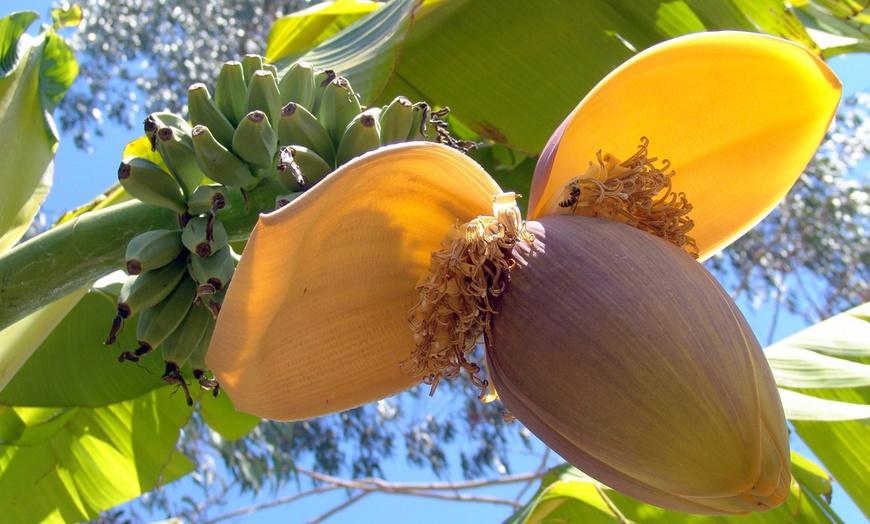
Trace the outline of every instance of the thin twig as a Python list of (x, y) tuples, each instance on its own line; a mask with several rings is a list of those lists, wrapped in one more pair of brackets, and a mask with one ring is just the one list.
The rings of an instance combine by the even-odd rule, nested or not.
[(336, 506), (330, 510), (316, 518), (308, 522), (308, 524), (315, 524), (319, 523), (323, 521), (334, 514), (344, 509), (353, 504), (362, 498), (370, 493), (370, 491), (364, 491), (350, 498), (343, 503)]
[[(362, 491), (363, 493), (350, 499), (330, 512), (319, 517), (321, 520), (329, 515), (354, 503), (363, 494), (378, 492), (409, 495), (467, 502), (480, 502), (507, 505), (517, 509), (523, 505), (516, 501), (482, 495), (469, 495), (458, 492), (462, 490), (488, 486), (525, 482), (532, 482), (542, 477), (545, 472), (538, 471), (492, 479), (482, 479), (459, 482), (401, 483), (392, 483), (376, 478), (354, 479), (348, 480), (297, 467), (296, 472), (327, 484), (295, 495), (274, 500), (270, 502), (239, 509), (208, 521), (211, 524), (272, 507), (289, 503), (309, 495), (344, 488), (355, 491)], [(453, 494), (442, 494), (437, 491), (453, 491)]]
[(732, 290), (731, 294), (732, 300), (737, 300), (741, 292), (749, 289), (749, 280), (753, 270), (764, 256), (771, 252), (773, 248), (782, 238), (788, 230), (790, 225), (791, 209), (787, 200), (780, 206), (781, 214), (779, 221), (779, 226), (775, 232), (769, 236), (769, 241), (760, 248), (756, 249), (750, 262), (742, 276), (741, 280), (737, 286)]
[(768, 333), (766, 346), (770, 346), (773, 342), (774, 333), (778, 324), (779, 316), (782, 304), (783, 286), (777, 286), (777, 291), (774, 303), (774, 307), (771, 322)]
[[(542, 476), (548, 471), (547, 464), (549, 457), (551, 451), (549, 447), (545, 447), (542, 455), (541, 460), (538, 466), (535, 470), (535, 472), (541, 474)], [(518, 502), (526, 492), (534, 484), (537, 479), (532, 479), (527, 481), (517, 494), (514, 500)]]
[(486, 486), (524, 482), (541, 478), (544, 474), (536, 471), (493, 479), (481, 479), (459, 482), (404, 483), (391, 483), (378, 478), (344, 479), (327, 475), (297, 467), (299, 473), (320, 481), (351, 489), (375, 490), (393, 493), (412, 491), (433, 491), (448, 490), (453, 491)]
[(341, 486), (333, 485), (328, 485), (319, 487), (287, 497), (276, 499), (267, 503), (250, 506), (236, 510), (207, 521), (207, 524), (212, 524), (238, 516), (249, 514), (276, 506), (290, 503), (309, 495), (331, 491), (339, 488)]

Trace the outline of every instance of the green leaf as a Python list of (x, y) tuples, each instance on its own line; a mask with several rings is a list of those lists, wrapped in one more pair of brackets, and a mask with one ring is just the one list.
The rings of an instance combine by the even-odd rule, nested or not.
[(821, 55), (821, 49), (810, 36), (792, 9), (788, 8), (782, 0), (734, 0), (734, 4), (765, 33), (795, 41), (803, 45), (816, 54)]
[[(859, 421), (828, 422), (814, 421), (793, 421), (792, 423), (799, 435), (866, 516), (870, 517), (870, 480), (867, 473), (870, 469), (870, 425)], [(843, 390), (820, 390), (832, 393)], [(865, 396), (870, 397), (870, 392)]]
[[(675, 36), (703, 30), (736, 29), (753, 31), (764, 30), (813, 45), (803, 28), (785, 10), (785, 3), (780, 0), (718, 2), (654, 0), (640, 2), (628, 0), (589, 0), (580, 7), (575, 2), (508, 0), (489, 2), (454, 0), (417, 19), (404, 45), (396, 73), (376, 102), (383, 105), (399, 94), (422, 97), (436, 106), (450, 106), (453, 115), (483, 137), (534, 155), (540, 152), (551, 134), (588, 91), (611, 71), (638, 51)], [(621, 118), (617, 108), (613, 108), (614, 118)]]
[(55, 29), (66, 27), (74, 27), (79, 25), (83, 18), (83, 12), (81, 6), (77, 5), (73, 5), (66, 8), (58, 8), (50, 10), (53, 22), (52, 27)]
[(78, 290), (48, 305), (0, 331), (0, 345), (3, 349), (0, 353), (0, 392), (2, 392), (15, 375), (57, 325), (78, 302), (87, 290)]
[[(867, 474), (870, 469), (870, 426), (866, 419), (870, 411), (870, 386), (864, 382), (866, 368), (870, 365), (870, 302), (812, 326), (772, 346), (772, 368), (779, 384), (795, 388), (795, 392), (781, 390), (784, 405), (798, 434), (865, 514), (870, 516), (870, 478)], [(864, 420), (846, 421), (825, 421), (835, 419), (864, 417)], [(788, 363), (787, 358), (794, 358), (794, 363)]]
[(319, 4), (278, 19), (270, 29), (265, 57), (272, 62), (299, 55), (306, 50), (330, 37), (365, 15), (379, 8), (381, 4), (374, 2), (362, 2), (354, 0), (338, 0), (333, 2)]
[[(117, 345), (109, 347), (103, 345), (116, 312), (114, 295), (109, 296), (102, 292), (94, 290), (86, 294), (50, 334), (0, 393), (0, 403), (21, 406), (76, 406), (91, 407), (104, 406), (137, 397), (155, 389), (165, 387), (166, 383), (162, 380), (163, 364), (158, 352), (141, 360), (141, 367), (131, 363), (119, 363), (117, 358), (123, 348), (128, 350), (137, 346), (135, 334), (138, 315), (127, 320), (119, 336)], [(0, 333), (0, 344), (9, 342), (3, 337), (8, 329)], [(31, 329), (31, 335), (49, 333)]]
[(54, 155), (58, 139), (50, 113), (70, 86), (78, 71), (78, 67), (72, 52), (63, 40), (50, 30), (32, 38), (24, 32), (39, 16), (30, 12), (18, 12), (0, 20), (0, 140), (6, 152), (3, 169), (0, 179), (4, 188), (0, 195), (0, 253), (15, 244), (29, 227), (52, 183)]
[(839, 421), (845, 420), (870, 419), (870, 405), (821, 399), (815, 396), (807, 395), (780, 388), (779, 390), (786, 416), (790, 420)]
[(249, 414), (237, 411), (226, 394), (220, 394), (216, 397), (203, 393), (200, 403), (200, 412), (204, 421), (223, 438), (229, 440), (238, 440), (246, 435), (260, 422), (259, 418)]
[[(825, 355), (818, 352), (791, 346), (786, 342), (780, 342), (765, 349), (764, 352), (773, 372), (778, 385), (791, 388), (861, 387), (870, 386), (870, 366), (863, 364)], [(870, 347), (870, 339), (866, 344)]]
[[(414, 11), (423, 0), (395, 0), (364, 17), (303, 55), (301, 59), (310, 62), (316, 67), (334, 69), (351, 82), (362, 103), (366, 104), (377, 97), (394, 71), (405, 36), (411, 26)], [(276, 62), (278, 69), (282, 74), (299, 57), (295, 55)], [(280, 43), (276, 41), (274, 45), (279, 47)]]
[(823, 56), (827, 58), (845, 53), (864, 52), (870, 52), (870, 14), (860, 12), (866, 7), (851, 1), (832, 0), (812, 1), (800, 0), (793, 3), (796, 15), (823, 50)]
[(26, 12), (18, 12), (0, 19), (0, 71), (5, 76), (15, 69), (16, 63), (20, 60), (18, 42), (29, 26), (40, 17), (36, 12)]
[(870, 302), (825, 320), (798, 333), (785, 339), (778, 344), (796, 348), (810, 350), (827, 355), (848, 358), (870, 364)]
[(817, 465), (792, 451), (792, 468), (794, 472), (794, 480), (789, 497), (783, 505), (770, 511), (742, 516), (714, 517), (677, 513), (637, 501), (602, 486), (569, 465), (557, 466), (542, 479), (541, 487), (530, 502), (506, 522), (512, 524), (529, 524), (558, 522), (613, 523), (637, 522), (647, 524), (664, 524), (743, 523), (749, 524), (794, 523), (841, 523), (827, 503), (831, 490), (830, 477)]
[[(35, 417), (17, 440), (30, 445), (0, 444), (0, 505), (3, 509), (3, 519), (12, 522), (68, 522), (94, 519), (101, 512), (179, 478), (193, 470), (193, 464), (175, 449), (180, 430), (188, 419), (191, 410), (170, 398), (165, 388), (130, 401), (94, 409), (76, 408), (61, 410), (31, 410), (17, 408), (18, 413)], [(34, 439), (29, 433), (40, 431), (41, 435)], [(52, 425), (51, 432), (45, 432), (45, 425)], [(52, 413), (47, 419), (39, 421), (44, 415)]]

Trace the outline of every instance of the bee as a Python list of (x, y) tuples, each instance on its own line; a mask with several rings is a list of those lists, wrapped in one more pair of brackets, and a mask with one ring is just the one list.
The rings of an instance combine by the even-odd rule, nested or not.
[(558, 203), (558, 206), (564, 208), (572, 207), (572, 211), (576, 208), (581, 191), (579, 187), (573, 184), (568, 187), (568, 197)]
[(289, 146), (281, 148), (279, 155), (279, 161), (277, 169), (283, 172), (285, 171), (289, 171), (294, 178), (297, 184), (302, 189), (307, 183), (299, 166), (295, 161), (296, 150)]

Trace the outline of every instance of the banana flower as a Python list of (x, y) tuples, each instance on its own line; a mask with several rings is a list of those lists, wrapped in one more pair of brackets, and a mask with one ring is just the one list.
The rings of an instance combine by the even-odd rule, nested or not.
[[(738, 514), (769, 509), (783, 503), (790, 490), (788, 431), (775, 384), (758, 342), (728, 295), (699, 263), (737, 238), (777, 205), (812, 157), (833, 117), (840, 95), (839, 81), (820, 59), (796, 44), (766, 36), (722, 31), (677, 38), (639, 53), (600, 82), (558, 128), (540, 157), (529, 197), (529, 222), (523, 220), (513, 198), (467, 155), (435, 143), (405, 143), (385, 147), (351, 161), (284, 208), (259, 218), (225, 299), (207, 360), (237, 409), (276, 420), (299, 420), (348, 409), (427, 383), (434, 389), (442, 379), (465, 373), (486, 400), (497, 396), (517, 419), (568, 461), (608, 486), (645, 502), (692, 514)], [(484, 345), (485, 361), (474, 356), (478, 345)]]

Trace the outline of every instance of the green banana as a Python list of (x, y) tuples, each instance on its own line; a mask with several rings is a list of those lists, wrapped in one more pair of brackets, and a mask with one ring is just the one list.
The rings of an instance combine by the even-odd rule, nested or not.
[(310, 111), (313, 109), (315, 97), (315, 73), (312, 64), (304, 61), (300, 61), (292, 64), (282, 78), (279, 85), (280, 101), (292, 101)]
[(178, 180), (186, 199), (202, 181), (203, 174), (197, 163), (190, 132), (186, 132), (176, 127), (161, 127), (156, 134), (156, 147), (167, 166)]
[(360, 103), (349, 82), (344, 77), (338, 77), (324, 87), (318, 113), (315, 113), (323, 126), (328, 132), (334, 143), (337, 147), (349, 123), (362, 112)]
[(157, 146), (155, 144), (157, 131), (163, 127), (174, 127), (179, 129), (184, 132), (189, 132), (191, 127), (187, 121), (182, 117), (176, 114), (169, 112), (154, 112), (147, 116), (143, 123), (144, 131), (151, 142), (153, 152)]
[(119, 294), (117, 308), (118, 314), (123, 318), (127, 318), (136, 313), (151, 307), (162, 301), (178, 284), (184, 276), (187, 265), (187, 252), (174, 259), (167, 265), (129, 277), (123, 285)]
[(224, 288), (230, 282), (235, 270), (235, 263), (230, 246), (226, 246), (215, 252), (210, 256), (204, 257), (193, 254), (189, 257), (188, 266), (189, 272), (198, 283), (197, 297), (214, 294)]
[(336, 152), (336, 164), (339, 166), (364, 153), (375, 149), (381, 146), (379, 116), (380, 108), (373, 108), (363, 112), (351, 121), (342, 137)]
[(123, 325), (124, 320), (137, 313), (153, 306), (165, 299), (185, 276), (187, 265), (187, 252), (174, 260), (168, 265), (129, 277), (123, 285), (119, 294), (117, 306), (117, 314), (113, 321), (112, 327), (104, 344), (109, 345), (115, 343), (117, 333)]
[(238, 61), (230, 61), (223, 64), (217, 78), (214, 91), (214, 99), (217, 106), (228, 120), (235, 127), (246, 114), (245, 106), (247, 90), (242, 63)]
[(325, 89), (331, 82), (337, 78), (337, 75), (335, 71), (330, 69), (322, 69), (314, 73), (315, 93), (313, 107), (309, 110), (312, 114), (317, 115), (319, 114), (319, 110)]
[[(191, 196), (187, 203), (187, 213), (192, 216), (204, 214), (213, 214), (223, 209), (229, 209), (230, 205), (227, 188), (221, 184), (208, 184), (197, 187)], [(196, 137), (194, 137), (194, 145), (196, 150)]]
[(188, 91), (188, 111), (193, 125), (203, 125), (209, 128), (214, 137), (226, 148), (231, 148), (234, 126), (223, 113), (211, 96), (205, 84), (196, 83), (191, 85)]
[(215, 322), (214, 318), (210, 310), (206, 307), (194, 304), (190, 309), (177, 330), (165, 339), (161, 347), (164, 360), (167, 364), (171, 363), (175, 364), (176, 369), (180, 369), (191, 355), (202, 338)]
[(282, 106), (280, 93), (274, 76), (267, 71), (263, 70), (255, 71), (249, 82), (246, 101), (246, 106), (248, 113), (258, 110), (263, 111), (268, 116), (270, 123), (277, 122), (280, 116)]
[(241, 60), (244, 73), (244, 77), (246, 85), (250, 85), (251, 80), (256, 71), (263, 69), (263, 60), (262, 56), (254, 54), (246, 54)]
[(392, 102), (385, 107), (381, 113), (379, 120), (381, 132), (381, 144), (384, 145), (401, 142), (407, 140), (414, 122), (414, 110), (413, 105), (409, 99), (403, 96), (397, 96)]
[(176, 177), (156, 164), (142, 157), (131, 156), (123, 158), (118, 170), (118, 180), (122, 187), (132, 196), (143, 202), (167, 208), (180, 214), (186, 211), (186, 199)]
[(262, 70), (269, 72), (276, 80), (276, 82), (279, 75), (279, 73), (277, 68), (274, 64), (268, 63), (264, 63), (262, 67)]
[(283, 186), (292, 192), (300, 191), (317, 183), (328, 174), (333, 171), (333, 167), (313, 151), (302, 146), (293, 145), (281, 148), (277, 177)]
[(416, 140), (423, 141), (429, 141), (430, 139), (428, 132), (428, 123), (431, 112), (430, 106), (425, 102), (419, 102), (413, 105), (413, 110), (414, 110), (412, 123), (407, 140), (412, 141)]
[[(220, 387), (217, 380), (208, 378), (208, 367), (205, 360), (214, 330), (215, 323), (213, 321), (207, 328), (199, 343), (196, 346), (188, 359), (193, 372), (194, 378), (199, 381), (201, 388), (207, 390), (211, 390), (215, 398), (219, 393)], [(218, 306), (212, 310), (219, 310), (219, 304)]]
[(181, 372), (181, 368), (200, 342), (211, 324), (215, 322), (211, 312), (205, 307), (193, 304), (184, 319), (175, 331), (165, 339), (161, 345), (162, 356), (165, 364), (165, 372), (162, 378), (170, 385), (179, 385), (184, 391), (188, 406), (192, 406), (193, 402), (187, 387), (187, 383)]
[(262, 111), (251, 111), (239, 124), (233, 138), (233, 152), (241, 158), (256, 168), (268, 169), (272, 166), (277, 150), (277, 137), (266, 114)]
[(176, 330), (189, 311), (195, 299), (196, 285), (192, 279), (184, 277), (165, 299), (153, 306), (142, 311), (139, 315), (137, 326), (137, 337), (139, 346), (135, 351), (122, 353), (119, 357), (120, 362), (127, 360), (135, 361), (158, 346), (171, 334)]
[(313, 114), (308, 111), (303, 104), (295, 102), (289, 102), (281, 109), (281, 116), (278, 122), (278, 139), (280, 145), (300, 145), (312, 150), (329, 164), (334, 166), (335, 154), (335, 147), (329, 134)]
[(167, 265), (179, 256), (184, 249), (184, 245), (181, 241), (181, 229), (174, 230), (160, 229), (145, 232), (133, 238), (128, 242), (125, 255), (127, 272), (131, 275), (137, 275), (143, 272), (153, 270)]
[(224, 247), (228, 244), (228, 234), (222, 222), (218, 219), (213, 219), (209, 217), (196, 216), (189, 219), (182, 231), (182, 241), (185, 246), (190, 252), (202, 257), (206, 257), (211, 255)]
[(256, 184), (257, 180), (245, 162), (218, 142), (207, 127), (198, 125), (193, 128), (191, 135), (195, 157), (198, 166), (207, 177), (216, 182), (229, 186), (235, 186), (249, 188)]
[(212, 295), (203, 295), (199, 297), (199, 302), (210, 310), (214, 318), (218, 318), (222, 304), (227, 292), (228, 287), (226, 286)]

